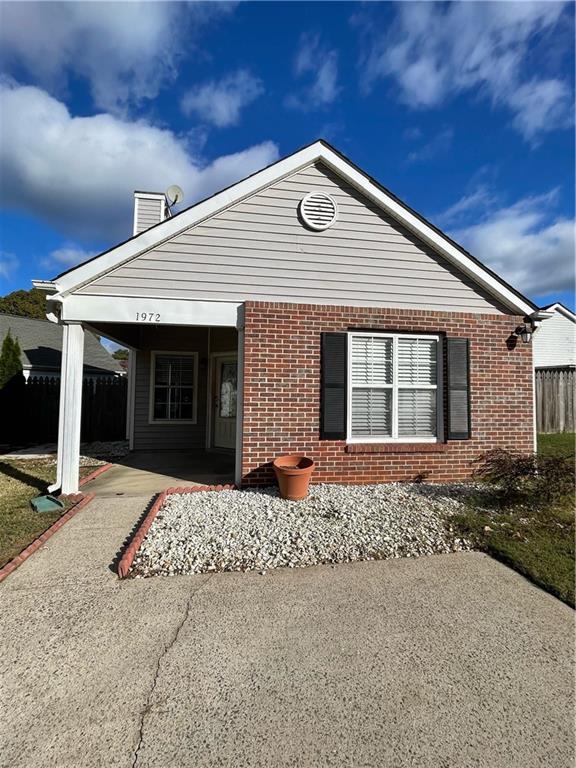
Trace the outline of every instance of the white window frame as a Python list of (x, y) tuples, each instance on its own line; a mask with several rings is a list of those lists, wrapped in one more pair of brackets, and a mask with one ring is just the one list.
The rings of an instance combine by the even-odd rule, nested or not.
[[(197, 423), (198, 376), (198, 352), (163, 350), (153, 350), (150, 354), (150, 366), (149, 407), (149, 416), (148, 421), (149, 425), (189, 425)], [(155, 378), (157, 356), (167, 356), (190, 357), (194, 358), (193, 401), (193, 415), (192, 419), (160, 419), (154, 418)]]
[[(438, 388), (438, 371), (435, 385), (399, 386), (398, 381), (398, 338), (407, 338), (433, 340), (440, 344), (440, 336), (432, 334), (401, 333), (376, 332), (348, 332), (347, 358), (347, 443), (351, 444), (388, 443), (401, 444), (424, 443), (438, 443), (438, 437), (398, 437), (398, 397), (394, 395), (401, 389), (425, 389), (437, 392)], [(358, 436), (352, 436), (352, 338), (357, 337), (375, 337), (375, 336), (392, 339), (393, 348), (392, 353), (392, 366), (393, 374), (392, 383), (387, 385), (377, 385), (373, 388), (388, 389), (392, 391), (392, 437)]]

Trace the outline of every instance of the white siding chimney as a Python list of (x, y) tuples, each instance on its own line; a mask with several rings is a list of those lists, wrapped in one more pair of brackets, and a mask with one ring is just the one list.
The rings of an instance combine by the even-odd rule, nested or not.
[(164, 193), (157, 193), (136, 191), (134, 194), (134, 206), (133, 235), (136, 235), (163, 221), (170, 216), (169, 207)]

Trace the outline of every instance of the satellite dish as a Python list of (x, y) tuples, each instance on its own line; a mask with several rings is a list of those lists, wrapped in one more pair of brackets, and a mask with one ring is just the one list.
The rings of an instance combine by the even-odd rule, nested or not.
[(167, 189), (165, 194), (169, 204), (171, 206), (182, 201), (184, 194), (182, 189), (177, 185), (172, 185)]

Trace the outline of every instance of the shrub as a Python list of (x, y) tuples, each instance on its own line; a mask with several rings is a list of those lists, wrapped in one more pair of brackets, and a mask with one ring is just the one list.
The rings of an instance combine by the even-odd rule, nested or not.
[(555, 502), (574, 492), (574, 458), (542, 457), (535, 454), (519, 454), (506, 450), (498, 449), (483, 454), (475, 461), (476, 467), (473, 473), (475, 477), (496, 486), (502, 501), (506, 503), (523, 501), (534, 505), (540, 502)]
[(21, 351), (18, 339), (13, 337), (9, 328), (2, 344), (0, 354), (0, 388), (3, 388), (13, 377), (22, 372)]

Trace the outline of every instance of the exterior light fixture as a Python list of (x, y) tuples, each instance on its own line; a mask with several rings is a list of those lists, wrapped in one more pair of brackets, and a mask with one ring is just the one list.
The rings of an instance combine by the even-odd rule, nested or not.
[(522, 339), (522, 342), (527, 344), (530, 343), (532, 335), (532, 326), (525, 324), (516, 328), (515, 333), (518, 336)]

